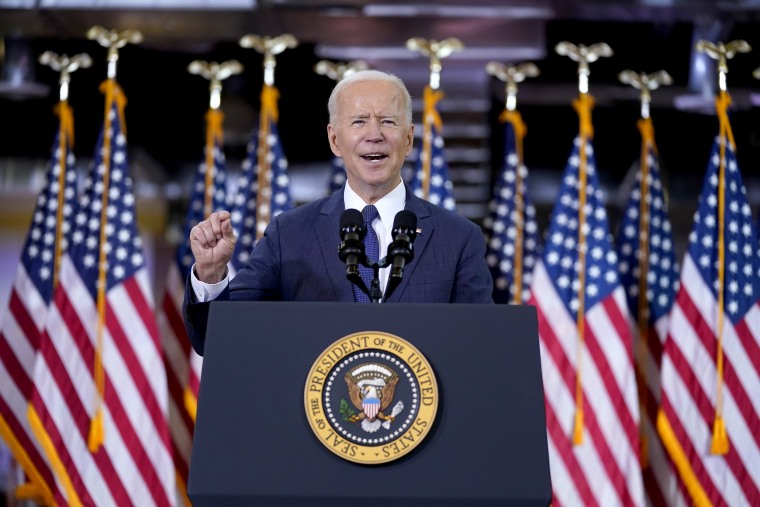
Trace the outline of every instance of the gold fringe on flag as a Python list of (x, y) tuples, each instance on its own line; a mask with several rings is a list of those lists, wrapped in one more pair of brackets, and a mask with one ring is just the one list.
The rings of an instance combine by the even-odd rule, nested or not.
[(725, 223), (725, 154), (727, 141), (735, 147), (733, 135), (727, 112), (732, 100), (726, 91), (721, 91), (716, 100), (716, 111), (719, 119), (720, 133), (720, 149), (718, 199), (718, 271), (719, 287), (718, 291), (717, 338), (717, 352), (716, 363), (717, 377), (715, 411), (711, 449), (711, 453), (721, 455), (727, 454), (729, 449), (729, 442), (723, 418), (723, 400), (724, 376), (723, 365), (724, 295), (725, 273)]
[(63, 219), (64, 205), (66, 197), (65, 194), (67, 170), (67, 157), (69, 150), (74, 144), (73, 112), (67, 101), (60, 101), (54, 110), (60, 119), (60, 130), (59, 141), (58, 164), (60, 169), (58, 177), (58, 198), (54, 264), (53, 283), (54, 290), (58, 284), (58, 276), (62, 251)]
[(505, 109), (499, 117), (499, 121), (503, 123), (511, 123), (515, 137), (515, 146), (517, 154), (516, 175), (515, 187), (516, 191), (514, 196), (516, 217), (514, 221), (516, 230), (515, 239), (515, 252), (513, 270), (513, 278), (514, 288), (512, 300), (513, 304), (522, 304), (523, 253), (524, 229), (524, 214), (525, 212), (524, 197), (520, 190), (523, 186), (523, 180), (521, 168), (523, 167), (523, 141), (527, 132), (527, 128), (518, 111)]
[(276, 87), (272, 85), (264, 84), (261, 94), (261, 106), (258, 138), (258, 169), (257, 176), (258, 180), (257, 199), (257, 230), (256, 237), (258, 241), (263, 235), (264, 228), (259, 225), (269, 223), (271, 206), (262, 204), (264, 199), (271, 196), (271, 163), (268, 145), (271, 132), (270, 127), (271, 123), (277, 123), (279, 114), (277, 104), (279, 97), (279, 93)]
[(432, 146), (432, 128), (434, 125), (440, 134), (442, 127), (442, 120), (437, 109), (438, 102), (444, 97), (444, 93), (439, 90), (434, 90), (429, 84), (424, 88), (423, 99), (423, 108), (422, 167), (422, 182), (423, 198), (427, 200), (429, 198), (430, 190)]
[(642, 418), (639, 424), (639, 435), (640, 461), (642, 469), (649, 467), (649, 453), (648, 438), (643, 426), (643, 415), (646, 411), (648, 392), (646, 366), (648, 354), (649, 326), (649, 315), (647, 293), (648, 289), (647, 278), (649, 267), (649, 257), (650, 205), (648, 201), (650, 168), (649, 163), (649, 148), (656, 152), (654, 141), (654, 131), (651, 118), (640, 118), (637, 123), (642, 139), (640, 161), (640, 185), (641, 189), (639, 219), (639, 275), (637, 321), (639, 334), (638, 345), (638, 368), (639, 380), (638, 384), (640, 413)]
[(576, 322), (578, 337), (576, 383), (576, 411), (573, 436), (573, 444), (578, 445), (583, 443), (584, 418), (582, 380), (582, 356), (585, 339), (585, 282), (586, 248), (585, 226), (586, 222), (585, 210), (587, 195), (587, 160), (586, 147), (593, 137), (593, 128), (591, 120), (591, 113), (594, 103), (593, 97), (585, 93), (581, 93), (577, 99), (573, 101), (573, 107), (577, 111), (580, 123), (579, 128), (579, 195), (578, 228), (579, 287), (578, 292), (579, 303)]
[(94, 356), (93, 374), (95, 386), (94, 414), (91, 419), (88, 440), (88, 449), (94, 453), (98, 451), (104, 440), (104, 421), (103, 408), (105, 385), (105, 376), (102, 361), (106, 313), (107, 271), (107, 253), (105, 248), (108, 204), (110, 179), (112, 133), (111, 110), (116, 105), (122, 133), (126, 134), (126, 126), (124, 120), (124, 109), (126, 105), (126, 98), (122, 90), (114, 79), (109, 79), (100, 84), (100, 91), (106, 95), (102, 155), (102, 162), (104, 166), (101, 212), (99, 258), (99, 272), (97, 290), (97, 302), (98, 318)]
[(217, 142), (220, 146), (223, 142), (223, 131), (222, 126), (224, 115), (220, 110), (211, 108), (206, 112), (206, 122), (207, 126), (206, 137), (205, 164), (206, 164), (204, 202), (204, 216), (208, 217), (213, 210), (213, 200), (214, 196), (213, 192), (216, 175), (214, 159), (214, 152)]

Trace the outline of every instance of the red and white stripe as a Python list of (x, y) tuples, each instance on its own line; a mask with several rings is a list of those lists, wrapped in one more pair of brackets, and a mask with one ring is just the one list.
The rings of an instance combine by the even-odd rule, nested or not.
[(188, 409), (185, 398), (188, 394), (197, 400), (202, 358), (192, 350), (181, 312), (184, 295), (185, 284), (176, 263), (172, 262), (169, 267), (163, 302), (159, 316), (169, 392), (169, 421), (177, 480), (178, 500), (188, 505), (186, 490), (194, 428), (194, 415)]
[(575, 410), (575, 390), (578, 359), (578, 334), (575, 321), (554, 288), (542, 261), (535, 268), (530, 301), (538, 310), (539, 335), (546, 410), (548, 442), (554, 506), (571, 505), (597, 506), (644, 505), (644, 497), (639, 458), (638, 420), (639, 416), (636, 380), (633, 364), (632, 345), (628, 312), (622, 287), (616, 288), (610, 296), (586, 310), (584, 344), (581, 353), (581, 383), (583, 391), (584, 422), (583, 441), (579, 446), (573, 444)]
[(19, 264), (11, 290), (8, 310), (4, 313), (0, 327), (0, 379), (4, 379), (0, 383), (0, 434), (9, 446), (16, 460), (21, 466), (40, 498), (47, 503), (63, 503), (65, 498), (55, 482), (55, 477), (28, 423), (27, 412), (29, 401), (32, 391), (32, 379), (41, 332), (47, 312), (47, 305), (28, 276), (23, 263)]
[[(641, 415), (641, 426), (646, 439), (646, 444), (648, 459), (648, 464), (642, 463), (642, 471), (647, 504), (654, 506), (665, 506), (684, 507), (690, 505), (688, 493), (679, 479), (673, 464), (663, 446), (656, 428), (656, 422), (660, 399), (660, 367), (664, 343), (666, 338), (669, 319), (669, 315), (664, 315), (649, 329), (644, 364), (638, 364), (639, 368), (643, 369), (646, 381), (647, 392), (639, 394), (644, 400), (644, 411)], [(638, 334), (637, 327), (633, 326), (634, 333)]]
[(715, 332), (717, 325), (717, 302), (712, 290), (706, 285), (691, 256), (686, 255), (683, 265), (680, 288), (672, 313), (662, 362), (661, 379), (662, 391), (660, 423), (666, 423), (672, 430), (674, 438), (672, 442), (685, 458), (680, 472), (697, 505), (760, 506), (760, 307), (757, 302), (736, 326), (725, 317), (722, 342), (724, 357), (723, 413), (729, 442), (729, 452), (725, 455), (711, 454), (712, 428), (715, 411), (717, 375), (716, 363), (717, 339)]
[[(131, 277), (108, 291), (102, 354), (105, 388), (102, 405), (104, 417), (104, 442), (96, 452), (87, 449), (87, 438), (95, 406), (96, 388), (93, 377), (93, 368), (98, 318), (96, 304), (67, 255), (62, 260), (60, 279), (47, 319), (34, 374), (35, 388), (31, 401), (47, 437), (66, 473), (62, 478), (69, 504), (76, 504), (76, 497), (85, 505), (112, 505), (169, 506), (175, 502), (174, 474), (167, 422), (168, 407), (166, 379), (147, 271), (144, 267)], [(69, 478), (71, 487), (67, 486), (65, 476)]]

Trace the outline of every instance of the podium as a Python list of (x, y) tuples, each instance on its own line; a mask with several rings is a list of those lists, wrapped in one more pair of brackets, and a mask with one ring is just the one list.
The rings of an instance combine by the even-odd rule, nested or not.
[[(211, 304), (187, 492), (195, 507), (224, 505), (403, 506), (550, 505), (551, 492), (536, 314), (534, 307), (497, 305), (303, 303), (295, 302), (217, 302)], [(353, 333), (372, 331), (387, 333), (404, 338), (423, 354), (436, 374), (439, 394), (437, 412), (429, 433), (418, 446), (398, 460), (376, 465), (358, 464), (341, 458), (326, 448), (312, 430), (304, 408), (304, 391), (310, 369), (323, 351), (335, 341)]]

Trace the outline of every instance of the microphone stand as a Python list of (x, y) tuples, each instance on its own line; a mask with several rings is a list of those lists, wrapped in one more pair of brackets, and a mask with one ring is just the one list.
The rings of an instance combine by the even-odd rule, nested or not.
[(359, 288), (363, 292), (368, 295), (371, 303), (379, 303), (384, 297), (379, 285), (379, 269), (387, 266), (388, 264), (385, 257), (378, 262), (369, 262), (365, 257), (362, 261), (363, 266), (373, 269), (373, 277), (369, 289), (365, 284), (358, 269), (347, 272), (347, 278)]
[(379, 285), (379, 271), (380, 267), (384, 267), (379, 264), (380, 261), (372, 263), (371, 268), (372, 266), (373, 272), (373, 277), (368, 295), (371, 303), (379, 303), (383, 296), (382, 292)]

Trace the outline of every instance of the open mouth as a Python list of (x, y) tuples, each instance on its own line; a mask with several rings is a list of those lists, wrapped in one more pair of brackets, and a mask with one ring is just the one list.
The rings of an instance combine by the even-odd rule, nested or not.
[(382, 160), (387, 158), (387, 155), (379, 153), (370, 153), (372, 154), (368, 154), (362, 155), (362, 158), (370, 162), (378, 162)]

